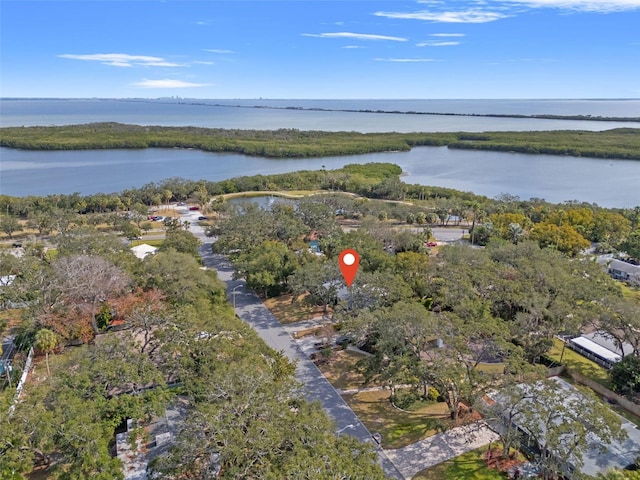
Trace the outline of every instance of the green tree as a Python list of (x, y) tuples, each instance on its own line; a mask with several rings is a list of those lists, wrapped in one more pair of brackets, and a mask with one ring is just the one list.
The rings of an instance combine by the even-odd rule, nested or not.
[(27, 225), (28, 227), (37, 229), (39, 235), (48, 235), (54, 227), (56, 222), (51, 211), (45, 211), (39, 210), (30, 212), (29, 211)]
[(539, 223), (532, 229), (531, 238), (537, 241), (541, 247), (551, 247), (572, 256), (576, 256), (580, 251), (589, 247), (590, 242), (569, 225), (558, 226), (550, 223)]
[(620, 244), (627, 236), (631, 230), (631, 222), (621, 214), (604, 210), (599, 210), (594, 217), (594, 224), (592, 234), (592, 240), (596, 242), (605, 242), (611, 245), (616, 246)]
[(49, 362), (49, 353), (53, 352), (58, 345), (59, 339), (57, 335), (52, 331), (48, 329), (41, 329), (36, 333), (34, 345), (35, 349), (41, 352), (45, 353), (46, 359), (47, 372), (49, 377), (51, 377)]
[(640, 259), (640, 228), (630, 233), (627, 237), (624, 242), (621, 243), (620, 248), (621, 250), (626, 252), (630, 256), (636, 259)]
[(0, 231), (6, 233), (10, 239), (13, 238), (14, 233), (22, 231), (21, 225), (15, 217), (6, 215), (2, 215), (0, 218)]
[[(594, 442), (608, 445), (615, 439), (624, 439), (627, 433), (621, 429), (621, 419), (591, 394), (583, 390), (578, 391), (554, 378), (531, 385), (523, 385), (519, 387), (533, 394), (526, 401), (526, 406), (514, 419), (520, 428), (530, 433), (534, 440), (543, 447), (538, 455), (538, 462), (545, 480), (556, 478), (564, 473), (568, 465), (572, 465), (575, 470), (579, 471), (583, 464), (584, 456)], [(496, 401), (510, 402), (509, 398), (502, 400), (498, 392)]]
[(126, 221), (120, 223), (118, 227), (124, 237), (131, 241), (139, 238), (141, 234), (140, 229), (130, 222)]
[(309, 229), (320, 235), (328, 235), (337, 232), (339, 227), (336, 221), (335, 209), (327, 202), (323, 202), (321, 198), (317, 200), (312, 197), (308, 197), (299, 201), (296, 214)]
[(188, 254), (193, 256), (199, 259), (199, 252), (198, 250), (202, 243), (196, 236), (189, 232), (184, 230), (170, 230), (166, 232), (165, 240), (158, 250), (165, 251), (172, 249), (178, 252)]
[(296, 255), (287, 248), (284, 244), (273, 241), (264, 242), (251, 252), (241, 254), (234, 263), (237, 270), (236, 274), (237, 278), (245, 277), (248, 287), (263, 291), (266, 298), (270, 288), (278, 287), (286, 282), (287, 278), (296, 270), (298, 263)]
[(624, 395), (631, 395), (640, 392), (640, 358), (633, 355), (628, 355), (614, 365), (609, 372), (609, 376), (614, 390), (615, 391)]
[(334, 304), (338, 299), (338, 290), (343, 284), (343, 280), (340, 272), (337, 263), (333, 262), (311, 261), (304, 264), (297, 269), (288, 279), (288, 286), (296, 296), (306, 294), (304, 301), (312, 305), (323, 305), (323, 313), (326, 313), (330, 304)]
[(136, 224), (138, 228), (142, 228), (141, 223), (147, 220), (148, 214), (148, 207), (142, 203), (138, 202), (131, 205), (129, 213)]
[(173, 194), (170, 190), (166, 189), (163, 189), (161, 193), (162, 200), (167, 204), (167, 208), (169, 205), (169, 203), (173, 196)]
[(142, 272), (139, 281), (142, 286), (148, 289), (158, 289), (165, 293), (168, 303), (179, 305), (190, 304), (204, 310), (211, 305), (221, 305), (227, 302), (224, 284), (216, 277), (215, 273), (201, 270), (199, 262), (190, 255), (177, 252), (173, 250), (163, 251), (147, 259), (142, 264)]
[(415, 295), (419, 298), (424, 298), (428, 292), (428, 279), (425, 277), (428, 271), (429, 259), (427, 253), (419, 253), (411, 251), (397, 253), (394, 260), (394, 271), (403, 278), (406, 283), (411, 287)]
[(216, 395), (210, 402), (200, 403), (193, 409), (187, 422), (167, 456), (158, 458), (152, 469), (168, 479), (176, 479), (185, 477), (233, 479), (238, 478), (307, 478), (330, 479), (335, 477), (380, 479), (384, 478), (371, 447), (347, 436), (339, 437), (335, 435), (334, 426), (317, 405), (311, 405), (296, 396), (290, 383), (284, 382), (275, 383), (266, 375), (235, 367), (219, 379), (215, 387)]

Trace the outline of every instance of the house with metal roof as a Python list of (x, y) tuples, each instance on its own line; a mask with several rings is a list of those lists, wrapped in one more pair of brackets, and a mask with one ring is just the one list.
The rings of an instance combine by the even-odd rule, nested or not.
[(633, 345), (626, 343), (619, 344), (609, 333), (602, 331), (597, 331), (592, 333), (573, 338), (569, 340), (567, 345), (573, 350), (588, 358), (606, 368), (610, 368), (625, 356), (634, 353)]
[(634, 284), (640, 284), (640, 266), (627, 262), (615, 259), (608, 264), (608, 273), (615, 279)]

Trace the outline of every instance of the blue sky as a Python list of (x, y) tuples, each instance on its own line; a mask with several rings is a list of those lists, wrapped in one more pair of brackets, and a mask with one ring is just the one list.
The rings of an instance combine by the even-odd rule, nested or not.
[(640, 0), (439, 0), (347, 1), (343, 0), (251, 1), (54, 1), (1, 0), (0, 7), (0, 97), (96, 97), (287, 98), (640, 98)]

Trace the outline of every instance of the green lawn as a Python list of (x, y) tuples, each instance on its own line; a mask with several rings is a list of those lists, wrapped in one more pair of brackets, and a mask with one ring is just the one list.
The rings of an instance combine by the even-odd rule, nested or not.
[(608, 372), (604, 368), (592, 361), (568, 348), (564, 348), (564, 354), (562, 353), (564, 344), (561, 340), (554, 338), (554, 344), (552, 348), (546, 355), (557, 362), (565, 365), (571, 370), (582, 374), (607, 387), (609, 386)]
[(631, 287), (623, 282), (619, 282), (622, 291), (625, 298), (634, 299), (639, 303), (640, 303), (640, 288), (635, 287)]
[(352, 395), (343, 395), (344, 398), (360, 419), (372, 433), (380, 433), (382, 437), (382, 446), (386, 449), (393, 449), (400, 448), (440, 432), (442, 427), (448, 425), (449, 415), (448, 409), (443, 402), (428, 405), (411, 412), (405, 412), (395, 408), (389, 400), (390, 391), (385, 391), (363, 392)]
[(412, 478), (415, 480), (503, 480), (507, 478), (507, 474), (495, 470), (488, 467), (484, 458), (486, 447), (472, 451), (420, 472)]
[(267, 196), (274, 196), (286, 198), (300, 198), (306, 196), (318, 194), (324, 192), (321, 190), (301, 190), (279, 191), (265, 191), (255, 191), (239, 192), (227, 194), (221, 196), (226, 199), (237, 198), (243, 198)]
[(143, 244), (145, 244), (156, 247), (160, 247), (162, 245), (163, 241), (162, 239), (146, 240), (143, 238), (139, 240), (133, 240), (130, 245), (132, 247), (137, 246)]
[(500, 375), (504, 374), (505, 364), (501, 362), (502, 363), (485, 363), (481, 362), (476, 366), (476, 370), (485, 373), (496, 375)]

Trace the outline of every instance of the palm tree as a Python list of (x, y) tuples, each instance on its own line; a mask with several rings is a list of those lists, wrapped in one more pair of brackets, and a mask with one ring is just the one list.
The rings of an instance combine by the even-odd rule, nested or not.
[(48, 358), (49, 353), (54, 351), (58, 344), (58, 336), (52, 331), (48, 329), (41, 329), (36, 333), (34, 345), (36, 349), (40, 351), (45, 353), (46, 357), (46, 364), (47, 368), (48, 376), (50, 376), (50, 369), (49, 365)]
[(168, 209), (169, 207), (169, 203), (172, 197), (173, 197), (173, 193), (169, 190), (168, 189), (164, 189), (161, 193), (162, 199), (166, 202), (167, 206)]

